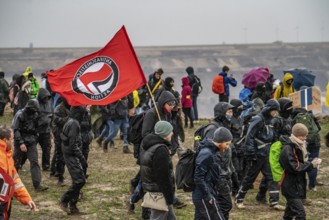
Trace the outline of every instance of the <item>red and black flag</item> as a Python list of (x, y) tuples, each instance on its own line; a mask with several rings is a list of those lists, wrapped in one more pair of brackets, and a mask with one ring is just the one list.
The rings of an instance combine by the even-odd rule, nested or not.
[(116, 101), (121, 98), (126, 96), (136, 89), (146, 84), (146, 80), (124, 26), (123, 26), (105, 47), (98, 51), (74, 61), (54, 71), (48, 71), (47, 74), (49, 83), (53, 92), (58, 93), (66, 99), (71, 106), (90, 105), (106, 105)]

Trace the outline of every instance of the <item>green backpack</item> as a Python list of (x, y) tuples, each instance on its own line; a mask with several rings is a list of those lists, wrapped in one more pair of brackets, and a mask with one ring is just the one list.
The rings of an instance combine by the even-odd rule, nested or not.
[(308, 135), (306, 140), (308, 143), (309, 144), (313, 144), (321, 141), (320, 140), (319, 130), (314, 120), (310, 114), (306, 112), (307, 113), (299, 113), (296, 115), (294, 119), (295, 123), (301, 123), (305, 125), (308, 129)]
[(269, 158), (270, 166), (274, 182), (280, 182), (284, 170), (280, 164), (279, 160), (281, 151), (283, 146), (281, 142), (279, 141), (277, 141), (273, 143), (270, 148)]

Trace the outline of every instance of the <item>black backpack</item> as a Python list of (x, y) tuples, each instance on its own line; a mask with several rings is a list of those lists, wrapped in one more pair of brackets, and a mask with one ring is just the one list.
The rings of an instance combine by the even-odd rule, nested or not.
[(194, 179), (195, 161), (197, 154), (193, 151), (189, 149), (187, 149), (187, 151), (182, 154), (176, 166), (176, 183), (177, 189), (183, 189), (184, 192), (191, 192), (193, 191), (195, 186)]
[(200, 142), (204, 139), (205, 135), (205, 129), (210, 125), (215, 125), (217, 129), (219, 126), (220, 125), (216, 122), (214, 121), (210, 123), (205, 125), (200, 125), (202, 126), (198, 127), (194, 134), (194, 150), (197, 151), (198, 151), (199, 145)]
[(110, 105), (109, 109), (111, 117), (123, 119), (127, 117), (128, 115), (128, 99), (126, 98), (118, 100), (116, 103)]
[(195, 94), (200, 94), (202, 92), (203, 88), (201, 84), (201, 80), (195, 75), (194, 78), (194, 82), (191, 87), (192, 93)]
[(142, 112), (142, 113), (135, 115), (129, 118), (128, 138), (128, 142), (134, 144), (140, 144), (143, 138), (142, 137), (142, 129), (144, 117), (146, 112)]

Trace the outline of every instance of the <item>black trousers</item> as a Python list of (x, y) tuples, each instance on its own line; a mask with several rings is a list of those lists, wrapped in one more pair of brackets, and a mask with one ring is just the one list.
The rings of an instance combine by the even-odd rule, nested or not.
[(20, 148), (19, 143), (15, 142), (14, 148), (14, 152), (13, 156), (15, 168), (17, 169), (17, 172), (21, 167), (23, 157), (28, 159), (30, 163), (30, 167), (32, 182), (34, 187), (38, 187), (40, 185), (41, 181), (41, 173), (40, 168), (38, 162), (38, 153), (36, 143), (34, 144), (30, 144), (30, 145), (26, 143), (27, 151), (28, 152), (22, 152)]
[(193, 120), (192, 112), (191, 110), (193, 109), (189, 108), (184, 108), (182, 109), (185, 116), (185, 127), (189, 126), (188, 125), (188, 118), (190, 121), (190, 126), (191, 128), (194, 127)]
[(5, 107), (6, 105), (6, 103), (0, 102), (0, 116), (3, 116)]
[(61, 202), (68, 204), (71, 206), (75, 206), (78, 201), (80, 191), (85, 184), (85, 177), (83, 169), (80, 163), (77, 158), (70, 156), (66, 157), (64, 155), (65, 163), (70, 174), (72, 180), (72, 184), (67, 191), (63, 194), (61, 198)]
[(50, 166), (50, 162), (51, 146), (52, 148), (51, 142), (50, 133), (39, 133), (38, 140), (38, 142), (41, 148), (42, 152), (42, 166), (43, 170), (49, 170)]
[[(279, 199), (279, 193), (277, 183), (273, 181), (273, 179), (271, 171), (269, 162), (268, 157), (258, 157), (256, 161), (251, 164), (247, 169), (248, 169), (246, 175), (243, 180), (240, 188), (237, 195), (236, 194), (236, 199), (238, 203), (242, 203), (248, 190), (251, 188), (259, 173), (262, 172), (263, 175), (265, 179), (264, 181), (265, 181), (267, 185), (267, 189), (269, 190), (269, 197), (270, 205), (274, 205), (278, 203)], [(261, 188), (262, 191), (265, 188)]]
[(60, 179), (58, 180), (62, 180), (64, 179), (63, 174), (64, 176), (65, 167), (65, 163), (62, 151), (61, 144), (62, 143), (60, 137), (58, 136), (54, 136), (54, 142), (55, 148), (53, 157), (52, 162), (51, 170), (52, 174), (54, 174)]
[(228, 182), (220, 183), (217, 191), (217, 197), (218, 203), (221, 211), (226, 220), (229, 219), (229, 213), (232, 208), (231, 189), (230, 184), (229, 186)]
[(213, 204), (209, 204), (211, 203), (204, 201), (206, 200), (193, 200), (194, 205), (195, 207), (195, 211), (194, 220), (225, 220), (225, 218), (222, 213), (220, 209), (220, 207), (218, 201), (213, 201)]
[(286, 198), (287, 201), (286, 206), (285, 212), (283, 218), (285, 220), (291, 220), (295, 217), (296, 220), (304, 220), (306, 219), (306, 215), (302, 199), (290, 199)]

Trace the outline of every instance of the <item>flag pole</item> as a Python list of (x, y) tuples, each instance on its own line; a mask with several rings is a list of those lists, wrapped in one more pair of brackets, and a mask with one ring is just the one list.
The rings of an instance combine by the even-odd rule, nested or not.
[(155, 108), (159, 121), (161, 121), (161, 119), (157, 106), (155, 102), (154, 97), (152, 93), (148, 84), (149, 83), (146, 83), (147, 87), (148, 90), (151, 97), (152, 102)]

